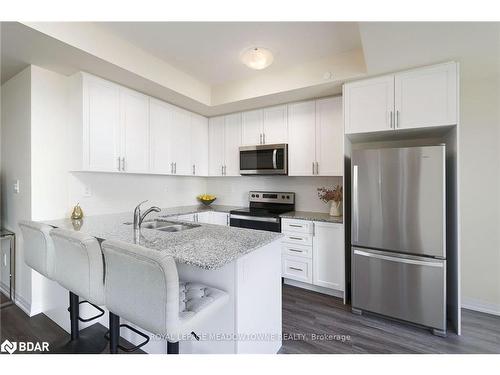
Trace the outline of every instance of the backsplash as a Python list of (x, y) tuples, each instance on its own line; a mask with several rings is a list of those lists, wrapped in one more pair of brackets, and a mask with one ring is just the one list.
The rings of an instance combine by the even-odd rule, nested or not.
[(222, 177), (218, 178), (212, 177), (207, 179), (207, 191), (217, 196), (216, 204), (244, 206), (248, 206), (248, 192), (251, 190), (263, 190), (292, 192), (296, 192), (296, 210), (304, 211), (325, 212), (329, 212), (330, 206), (324, 203), (318, 199), (317, 192), (317, 187), (332, 187), (336, 184), (342, 184), (342, 177), (302, 177), (280, 176), (253, 176), (249, 177)]

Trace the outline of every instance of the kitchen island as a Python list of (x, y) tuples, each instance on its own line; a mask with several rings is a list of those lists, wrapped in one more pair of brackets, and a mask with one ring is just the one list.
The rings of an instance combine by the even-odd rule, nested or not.
[[(180, 342), (180, 353), (276, 353), (281, 346), (281, 234), (276, 233), (208, 224), (194, 224), (188, 229), (176, 232), (167, 232), (156, 229), (148, 229), (145, 221), (139, 233), (135, 232), (131, 223), (132, 213), (106, 215), (90, 216), (80, 220), (67, 219), (43, 222), (52, 226), (86, 233), (100, 240), (116, 240), (140, 245), (172, 256), (176, 261), (180, 280), (201, 283), (221, 289), (229, 294), (229, 301), (219, 313), (211, 318), (200, 332), (196, 332), (201, 339), (197, 341), (193, 338)], [(142, 349), (149, 353), (166, 353), (166, 341), (149, 333), (151, 341)], [(45, 313), (64, 328), (68, 330), (69, 315), (54, 312), (50, 309), (51, 313)], [(173, 210), (162, 210), (162, 212), (150, 215), (147, 220), (169, 220)], [(121, 336), (133, 343), (139, 343), (141, 338), (123, 329)], [(107, 319), (101, 318), (99, 322), (104, 325), (108, 325)]]

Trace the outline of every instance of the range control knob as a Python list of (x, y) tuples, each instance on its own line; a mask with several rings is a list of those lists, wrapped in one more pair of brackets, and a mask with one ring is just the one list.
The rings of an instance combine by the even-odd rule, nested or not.
[(287, 199), (290, 199), (290, 196), (286, 196)]
[(251, 197), (254, 198), (255, 198), (255, 194), (252, 194)]
[(283, 195), (280, 197), (283, 199), (285, 199), (285, 196)]

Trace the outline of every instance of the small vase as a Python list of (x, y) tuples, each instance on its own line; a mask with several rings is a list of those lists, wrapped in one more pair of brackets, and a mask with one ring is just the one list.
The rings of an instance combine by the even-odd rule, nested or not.
[(342, 216), (342, 201), (334, 202), (336, 201), (331, 201), (330, 214), (330, 216), (339, 217), (337, 216)]

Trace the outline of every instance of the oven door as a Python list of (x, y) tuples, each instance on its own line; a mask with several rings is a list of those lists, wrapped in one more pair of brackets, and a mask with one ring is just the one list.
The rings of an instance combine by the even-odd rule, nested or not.
[(272, 217), (259, 217), (243, 215), (235, 214), (230, 214), (230, 226), (251, 229), (262, 230), (276, 232), (281, 232), (281, 225), (280, 218)]
[(240, 175), (287, 175), (288, 171), (288, 163), (287, 144), (274, 144), (272, 145), (261, 145), (240, 147)]

